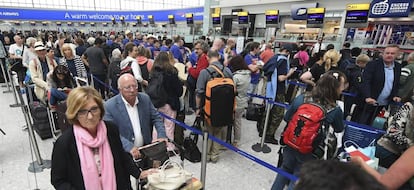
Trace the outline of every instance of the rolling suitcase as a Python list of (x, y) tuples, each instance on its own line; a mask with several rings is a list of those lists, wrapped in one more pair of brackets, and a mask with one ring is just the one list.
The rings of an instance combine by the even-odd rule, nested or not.
[(36, 101), (29, 103), (30, 112), (33, 120), (33, 127), (36, 132), (41, 138), (42, 140), (53, 137), (52, 136), (52, 134), (50, 126), (49, 115), (47, 108), (44, 104), (43, 104), (39, 102)]

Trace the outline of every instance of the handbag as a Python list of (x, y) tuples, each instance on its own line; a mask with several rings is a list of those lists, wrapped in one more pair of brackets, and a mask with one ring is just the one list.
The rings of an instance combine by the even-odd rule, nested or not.
[(162, 164), (169, 159), (166, 142), (162, 141), (163, 142), (155, 142), (140, 148), (140, 152), (142, 156), (142, 158), (139, 164), (142, 169), (145, 170), (153, 167), (153, 163), (155, 159), (161, 161), (161, 165)]
[(246, 119), (252, 121), (259, 121), (262, 117), (264, 113), (265, 109), (265, 105), (261, 104), (249, 103), (246, 112)]
[(192, 174), (185, 170), (183, 168), (180, 164), (176, 162), (171, 160), (167, 160), (158, 170), (159, 171), (148, 175), (147, 180), (148, 178), (148, 186), (151, 187), (161, 190), (171, 190), (176, 189), (185, 184), (188, 180), (192, 178)]
[[(183, 143), (184, 151), (184, 158), (188, 160), (193, 163), (196, 163), (201, 161), (201, 153), (198, 147), (192, 134), (190, 134), (190, 136), (185, 138)], [(196, 134), (193, 135), (198, 136), (197, 134)]]

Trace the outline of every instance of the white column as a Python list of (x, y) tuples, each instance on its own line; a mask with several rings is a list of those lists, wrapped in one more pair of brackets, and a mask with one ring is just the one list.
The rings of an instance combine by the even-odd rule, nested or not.
[(205, 0), (204, 4), (204, 8), (203, 25), (203, 32), (201, 32), (205, 35), (207, 35), (208, 32), (212, 25), (211, 12), (211, 1), (213, 0)]

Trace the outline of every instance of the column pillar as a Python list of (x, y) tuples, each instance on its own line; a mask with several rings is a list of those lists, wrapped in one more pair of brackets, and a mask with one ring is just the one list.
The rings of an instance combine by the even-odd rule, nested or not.
[(203, 25), (203, 35), (207, 35), (208, 32), (212, 25), (211, 12), (211, 1), (213, 0), (205, 0), (204, 7)]

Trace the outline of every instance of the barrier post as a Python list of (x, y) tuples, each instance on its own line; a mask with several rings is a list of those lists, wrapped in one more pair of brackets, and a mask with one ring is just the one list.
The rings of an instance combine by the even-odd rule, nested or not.
[(9, 77), (13, 77), (8, 79), (11, 81), (11, 82), (13, 89), (14, 92), (13, 93), (15, 101), (15, 104), (8, 105), (13, 108), (16, 107), (20, 107), (24, 106), (22, 101), (19, 104), (17, 97), (18, 96), (15, 94), (20, 94), (20, 85), (19, 87), (17, 83), (17, 87), (15, 83), (14, 85), (14, 80), (15, 80), (13, 75), (10, 74), (11, 71), (7, 72), (9, 73)]
[(201, 164), (201, 180), (203, 188), (206, 189), (205, 187), (206, 179), (206, 173), (207, 159), (208, 137), (208, 133), (207, 131), (203, 131), (203, 140)]
[[(4, 72), (8, 69), (6, 67), (6, 69), (4, 68), (6, 64), (7, 63), (2, 61), (4, 60), (5, 62), (6, 58), (3, 59), (0, 59), (0, 64), (2, 72), (6, 85), (7, 89), (8, 89), (7, 91), (3, 91), (3, 93), (10, 93), (13, 91), (10, 88), (10, 75), (7, 75), (6, 77), (6, 72)], [(8, 78), (9, 80), (6, 79)]]
[[(19, 98), (23, 105), (22, 110), (28, 131), (31, 149), (32, 147), (36, 158), (36, 160), (29, 164), (28, 171), (33, 173), (37, 173), (43, 171), (43, 169), (47, 168), (51, 168), (51, 161), (49, 160), (43, 160), (40, 155), (40, 153), (37, 142), (35, 137), (32, 123), (30, 117), (29, 106), (26, 104), (24, 104), (24, 101), (21, 93), (19, 93)], [(17, 88), (19, 89), (18, 85)]]
[(272, 109), (272, 104), (271, 104), (268, 99), (266, 102), (266, 112), (265, 121), (262, 134), (261, 141), (260, 143), (255, 143), (257, 144), (252, 145), (252, 149), (257, 152), (270, 153), (271, 151), (270, 147), (266, 144), (264, 143), (267, 129), (268, 125), (268, 121), (271, 109)]

